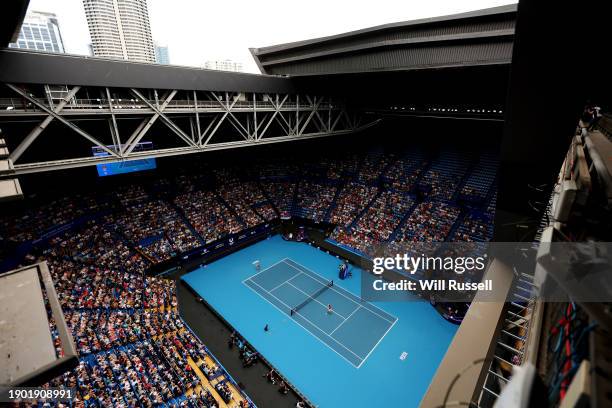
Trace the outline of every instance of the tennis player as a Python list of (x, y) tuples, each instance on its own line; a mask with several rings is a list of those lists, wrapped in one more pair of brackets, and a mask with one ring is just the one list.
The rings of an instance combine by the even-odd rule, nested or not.
[(328, 314), (332, 314), (333, 312), (333, 308), (331, 304), (328, 304), (327, 308), (327, 312)]

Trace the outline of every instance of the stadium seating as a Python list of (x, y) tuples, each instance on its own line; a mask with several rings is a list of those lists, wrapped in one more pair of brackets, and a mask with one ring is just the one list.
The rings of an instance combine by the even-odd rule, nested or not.
[(296, 187), (295, 183), (292, 181), (287, 181), (276, 179), (265, 179), (261, 181), (263, 189), (273, 202), (280, 213), (281, 217), (286, 218), (290, 216)]
[(353, 177), (357, 174), (362, 158), (357, 154), (351, 154), (347, 157), (325, 157), (320, 160), (321, 165), (327, 169), (327, 178), (331, 180), (338, 180), (342, 178), (348, 178)]
[(400, 158), (391, 164), (387, 169), (383, 176), (385, 180), (389, 183), (391, 188), (401, 192), (409, 192), (414, 190), (416, 182), (428, 163), (423, 153), (415, 150), (407, 152)]
[[(132, 251), (121, 238), (110, 231), (109, 218), (105, 217), (96, 222), (91, 221), (76, 231), (69, 231), (55, 238), (39, 256), (47, 260), (67, 322), (75, 340), (80, 359), (78, 368), (53, 381), (75, 384), (79, 399), (87, 406), (219, 406), (219, 397), (226, 401), (246, 401), (243, 397), (204, 388), (192, 366), (200, 364), (209, 354), (205, 347), (185, 326), (178, 314), (174, 281), (146, 276), (144, 272), (151, 262), (138, 253), (136, 243), (142, 236), (141, 230), (131, 236)], [(135, 228), (144, 220), (140, 219), (129, 225)], [(151, 220), (149, 227), (157, 225), (155, 220)]]
[(479, 162), (474, 168), (465, 183), (461, 191), (462, 198), (471, 201), (481, 201), (485, 199), (494, 181), (496, 164), (498, 160), (495, 155), (488, 153), (490, 154), (484, 154), (480, 157)]
[(293, 213), (304, 218), (307, 218), (317, 222), (323, 221), (335, 196), (337, 188), (335, 185), (329, 184), (318, 183), (310, 181), (304, 181), (299, 184)]
[(453, 241), (462, 242), (489, 242), (493, 237), (493, 221), (489, 216), (473, 212), (465, 217), (452, 238)]
[[(260, 223), (264, 220), (268, 221), (276, 218), (273, 209), (255, 182), (249, 181), (241, 182), (236, 180), (222, 184), (219, 188), (220, 195), (246, 224), (247, 227), (252, 227)], [(261, 211), (256, 211), (257, 207)]]
[(385, 243), (391, 235), (413, 203), (411, 198), (395, 192), (389, 191), (385, 191), (377, 197), (375, 201), (364, 213), (357, 221), (355, 225), (348, 228), (340, 227), (336, 228), (332, 234), (332, 238), (341, 243), (350, 247), (354, 248), (372, 257), (380, 244)]
[[(16, 217), (0, 219), (0, 235), (5, 243), (17, 244), (34, 240), (54, 229), (67, 224), (76, 219), (103, 217), (107, 232), (119, 237), (124, 245), (152, 264), (161, 262), (247, 228), (281, 217), (300, 216), (316, 222), (327, 221), (337, 226), (330, 237), (340, 243), (361, 251), (368, 247), (389, 241), (449, 239), (467, 237), (460, 225), (453, 225), (459, 215), (455, 212), (428, 211), (420, 204), (413, 216), (404, 223), (401, 231), (396, 229), (418, 195), (438, 209), (461, 207), (460, 200), (470, 206), (469, 211), (479, 211), (490, 219), (495, 206), (494, 185), (497, 159), (493, 153), (469, 154), (449, 150), (431, 155), (415, 149), (387, 154), (379, 150), (366, 153), (350, 153), (344, 156), (326, 157), (299, 165), (292, 159), (255, 166), (247, 177), (238, 168), (202, 170), (202, 174), (179, 175), (172, 179), (157, 179), (151, 186), (131, 185), (120, 187), (114, 194), (82, 195), (61, 198), (51, 202), (46, 212), (40, 208), (28, 209)], [(420, 228), (410, 231), (415, 225), (430, 226), (426, 218), (437, 217), (429, 232)], [(491, 234), (480, 228), (483, 234), (479, 239), (487, 240)], [(453, 226), (458, 234), (448, 235)], [(466, 217), (465, 223), (474, 222), (472, 218)]]
[(330, 222), (339, 226), (348, 227), (363, 210), (374, 197), (378, 191), (378, 187), (363, 185), (356, 182), (349, 182), (342, 190), (336, 201), (336, 205), (331, 214)]
[(446, 200), (452, 200), (456, 191), (467, 171), (470, 163), (468, 155), (454, 151), (444, 151), (432, 161), (431, 165), (421, 179), (419, 185), (422, 190), (426, 192), (429, 198), (434, 198)]
[(441, 242), (447, 239), (451, 229), (460, 212), (459, 208), (443, 203), (431, 201), (427, 201), (419, 204), (414, 210), (395, 240), (397, 242), (405, 241), (408, 242)]
[(219, 200), (214, 191), (206, 190), (198, 190), (185, 193), (176, 197), (174, 202), (184, 213), (195, 229), (205, 242), (211, 242), (229, 234), (234, 232), (238, 232), (242, 228), (240, 223), (234, 214)]
[(384, 153), (380, 151), (374, 151), (367, 154), (359, 171), (359, 181), (366, 183), (371, 183), (376, 181), (391, 163), (395, 161), (393, 155), (384, 155)]
[[(84, 406), (218, 406), (220, 401), (247, 401), (227, 381), (228, 376), (217, 366), (204, 345), (192, 335), (178, 314), (174, 282), (147, 276), (145, 271), (152, 266), (216, 240), (279, 217), (301, 216), (315, 222), (330, 222), (335, 227), (329, 238), (366, 256), (374, 256), (381, 244), (398, 251), (407, 242), (461, 241), (480, 242), (491, 239), (495, 194), (496, 158), (491, 154), (471, 155), (447, 152), (432, 156), (416, 150), (392, 154), (377, 151), (366, 153), (350, 153), (343, 157), (325, 158), (300, 166), (293, 162), (269, 163), (252, 168), (250, 175), (242, 174), (236, 169), (220, 169), (207, 173), (176, 176), (172, 179), (159, 179), (149, 184), (125, 185), (113, 192), (63, 197), (0, 219), (0, 241), (28, 247), (31, 251), (18, 259), (23, 264), (45, 259), (48, 263), (65, 316), (74, 337), (80, 358), (80, 366), (49, 383), (74, 385)], [(56, 329), (50, 324), (58, 357), (62, 352)], [(225, 378), (210, 386), (202, 379)], [(467, 208), (462, 200), (471, 201)]]

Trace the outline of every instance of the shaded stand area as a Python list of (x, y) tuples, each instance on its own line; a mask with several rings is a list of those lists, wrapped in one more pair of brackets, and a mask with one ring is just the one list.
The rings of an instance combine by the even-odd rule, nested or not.
[(251, 367), (244, 368), (237, 347), (229, 348), (227, 343), (233, 330), (206, 304), (198, 300), (198, 296), (194, 293), (190, 287), (181, 280), (177, 278), (177, 293), (180, 315), (213, 354), (258, 407), (263, 408), (269, 407), (280, 408), (294, 408), (299, 400), (299, 396), (290, 389), (286, 396), (278, 392), (278, 380), (276, 385), (271, 384), (264, 376), (271, 368), (261, 359)]

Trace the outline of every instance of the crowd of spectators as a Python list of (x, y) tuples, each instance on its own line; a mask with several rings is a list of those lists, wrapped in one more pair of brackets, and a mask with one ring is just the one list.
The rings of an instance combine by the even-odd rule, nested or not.
[[(444, 203), (455, 203), (459, 191), (461, 197), (479, 197), (480, 205), (490, 205), (484, 212), (493, 213), (495, 198), (489, 199), (497, 161), (494, 156), (486, 153), (476, 157), (448, 150), (437, 155), (426, 155), (417, 149), (402, 153), (385, 154), (381, 151), (330, 156), (299, 163), (294, 159), (281, 159), (277, 162), (256, 165), (246, 174), (238, 166), (178, 175), (173, 178), (156, 179), (146, 184), (119, 185), (112, 193), (85, 194), (57, 199), (39, 209), (26, 209), (16, 216), (0, 218), (0, 243), (17, 243), (34, 240), (51, 230), (87, 215), (91, 218), (102, 217), (109, 226), (104, 233), (121, 236), (124, 242), (109, 252), (105, 245), (88, 246), (92, 252), (84, 257), (115, 257), (116, 250), (141, 257), (128, 260), (129, 264), (137, 260), (158, 263), (263, 222), (295, 215), (305, 217), (317, 222), (328, 221), (338, 226), (333, 235), (362, 249), (385, 239), (396, 224), (398, 211), (391, 211), (385, 203), (387, 195), (367, 209), (379, 190), (411, 195), (398, 195), (397, 199), (415, 196)], [(362, 222), (354, 228), (348, 228), (356, 221)], [(6, 257), (5, 250), (0, 250), (0, 257)]]
[(460, 209), (442, 202), (432, 201), (427, 201), (418, 204), (395, 239), (396, 242), (440, 242), (445, 241), (448, 237), (452, 227), (460, 213)]
[(331, 223), (341, 226), (348, 227), (360, 213), (364, 210), (366, 206), (374, 197), (377, 193), (378, 189), (377, 187), (370, 186), (351, 181), (343, 187), (336, 201), (336, 205), (332, 211), (330, 219)]
[(491, 217), (495, 214), (497, 198), (497, 190), (498, 189), (494, 188), (492, 189), (493, 193), (488, 203), (485, 213), (490, 215)]
[(341, 243), (356, 249), (368, 255), (372, 256), (381, 244), (387, 241), (413, 203), (413, 200), (408, 196), (391, 191), (385, 191), (378, 196), (374, 202), (358, 220), (355, 226), (349, 229), (342, 227), (337, 227), (332, 234), (332, 238)]
[(159, 261), (166, 260), (179, 253), (188, 251), (201, 245), (198, 239), (180, 217), (178, 213), (164, 200), (159, 199), (155, 200), (131, 203), (113, 222), (125, 237), (130, 241), (135, 243), (149, 256)]
[(51, 336), (56, 357), (59, 358), (63, 357), (65, 353), (63, 347), (59, 332), (52, 310), (46, 290), (44, 287), (42, 289), (45, 308), (47, 316), (48, 322), (49, 331)]
[(430, 199), (435, 199), (452, 200), (457, 190), (461, 184), (461, 182), (467, 171), (470, 163), (469, 158), (464, 154), (460, 154), (456, 152), (444, 152), (432, 162), (431, 166), (426, 172), (420, 180), (420, 186), (425, 192)]
[(318, 183), (309, 181), (299, 182), (295, 206), (298, 214), (305, 218), (311, 219), (315, 222), (320, 222), (324, 221), (326, 214), (334, 199), (337, 189), (336, 185)]
[(278, 180), (291, 178), (300, 176), (302, 174), (303, 168), (299, 162), (298, 159), (289, 157), (279, 157), (277, 161), (261, 163), (257, 166), (257, 172), (260, 178), (270, 180)]
[(198, 378), (187, 362), (193, 352), (188, 347), (194, 339), (189, 339), (189, 332), (183, 331), (155, 339), (147, 339), (139, 340), (128, 345), (101, 352), (83, 359), (75, 371), (78, 396), (86, 405), (101, 406), (145, 406), (150, 407), (165, 404), (172, 406), (185, 405), (180, 403), (186, 401), (195, 402), (194, 406), (214, 406), (207, 403), (208, 399), (204, 394), (199, 400), (189, 399), (185, 397), (201, 386)]
[(464, 218), (453, 237), (453, 241), (462, 242), (485, 242), (490, 241), (493, 237), (493, 223), (491, 218), (481, 214), (471, 213)]
[(234, 182), (222, 184), (218, 189), (221, 196), (236, 212), (240, 218), (244, 221), (247, 227), (252, 227), (259, 224), (264, 220), (259, 213), (255, 211), (254, 207), (260, 204), (267, 204), (267, 200), (256, 183), (252, 181), (246, 181), (242, 182), (235, 180)]
[[(72, 332), (80, 358), (80, 366), (49, 383), (73, 386), (84, 406), (176, 406), (215, 407), (222, 401), (245, 401), (224, 377), (224, 370), (214, 363), (203, 344), (188, 331), (178, 314), (174, 282), (146, 276), (145, 271), (154, 264), (241, 230), (281, 216), (301, 215), (316, 222), (329, 221), (336, 226), (330, 237), (371, 257), (381, 244), (401, 245), (408, 242), (460, 241), (477, 242), (489, 240), (492, 235), (491, 217), (495, 207), (496, 196), (477, 190), (481, 197), (490, 197), (480, 210), (471, 209), (459, 218), (462, 210), (452, 200), (463, 180), (467, 180), (468, 161), (451, 155), (441, 155), (429, 166), (421, 153), (413, 152), (399, 157), (377, 153), (366, 155), (353, 154), (341, 159), (327, 159), (303, 168), (293, 163), (262, 166), (258, 176), (249, 175), (241, 181), (236, 170), (218, 171), (215, 178), (199, 174), (159, 180), (148, 186), (136, 185), (119, 186), (111, 195), (102, 193), (60, 198), (36, 209), (24, 209), (19, 215), (0, 218), (0, 242), (20, 243), (39, 239), (46, 233), (80, 219), (78, 223), (41, 240), (24, 260), (29, 263), (39, 260), (47, 261), (68, 326)], [(257, 362), (257, 354), (245, 348), (240, 353), (245, 367)], [(63, 353), (55, 325), (51, 320), (50, 328), (58, 357)], [(416, 204), (414, 191), (417, 184), (426, 191), (425, 200)], [(493, 161), (481, 161), (487, 183), (494, 178), (489, 174)], [(198, 372), (216, 384), (208, 387), (200, 379)], [(462, 187), (465, 192), (481, 184), (474, 183)], [(457, 219), (462, 221), (450, 236)], [(286, 390), (287, 385), (280, 384), (279, 391)], [(472, 177), (481, 181), (480, 173)]]
[(269, 180), (267, 179), (262, 181), (262, 187), (278, 209), (282, 218), (286, 218), (291, 215), (293, 200), (296, 187), (296, 183), (291, 181), (284, 181), (275, 179)]
[[(44, 233), (49, 230), (63, 225), (85, 214), (99, 212), (110, 207), (110, 202), (104, 194), (98, 195), (92, 193), (59, 198), (51, 201), (42, 203), (36, 208), (30, 208), (23, 211), (17, 216), (7, 217), (0, 218), (0, 245), (4, 240), (19, 243), (38, 238)], [(31, 198), (32, 201), (36, 201), (36, 198)]]
[(272, 204), (270, 202), (266, 202), (264, 203), (259, 205), (254, 208), (257, 213), (266, 221), (271, 221), (278, 218), (278, 215)]
[(131, 205), (141, 202), (147, 201), (151, 199), (150, 195), (146, 192), (143, 186), (138, 184), (127, 185), (121, 186), (117, 189), (116, 194), (120, 202), (123, 207), (128, 207)]
[(423, 170), (428, 164), (423, 155), (423, 154), (417, 151), (410, 151), (390, 165), (385, 172), (384, 177), (392, 189), (401, 192), (409, 192), (414, 190), (417, 181)]
[(381, 152), (371, 152), (373, 153), (367, 154), (359, 171), (358, 180), (365, 183), (372, 183), (379, 179), (381, 175), (390, 164), (395, 162), (395, 158), (393, 154), (386, 155)]
[[(200, 366), (209, 353), (203, 344), (188, 331), (178, 313), (174, 281), (146, 276), (145, 271), (151, 262), (139, 253), (135, 242), (125, 240), (112, 230), (114, 218), (109, 215), (67, 231), (48, 241), (46, 247), (27, 257), (28, 261), (47, 260), (67, 324), (74, 338), (80, 362), (78, 367), (51, 381), (47, 386), (67, 385), (76, 388), (77, 406), (168, 406), (219, 407), (221, 398), (231, 406), (238, 406), (238, 402), (244, 403), (245, 399), (228, 388), (221, 392), (201, 382), (193, 367)], [(54, 324), (49, 322), (54, 340), (59, 339)], [(58, 356), (62, 355), (61, 344), (56, 343)]]
[(221, 238), (229, 234), (238, 232), (243, 228), (239, 221), (219, 199), (214, 191), (206, 190), (198, 190), (176, 196), (175, 203), (181, 209), (200, 236), (207, 242), (211, 242)]
[(363, 158), (358, 154), (352, 154), (347, 157), (326, 157), (321, 160), (321, 164), (328, 169), (327, 172), (327, 178), (333, 180), (337, 180), (348, 177), (353, 177), (356, 175)]

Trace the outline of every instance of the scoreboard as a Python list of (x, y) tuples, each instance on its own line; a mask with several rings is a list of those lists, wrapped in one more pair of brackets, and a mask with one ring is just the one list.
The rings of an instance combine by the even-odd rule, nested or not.
[[(144, 159), (139, 159), (124, 161), (105, 163), (96, 165), (97, 171), (100, 177), (122, 174), (135, 172), (154, 169), (156, 168), (156, 158), (146, 158)], [(152, 150), (153, 147), (152, 142), (141, 142), (135, 147), (133, 151), (141, 151)], [(97, 146), (92, 148), (93, 157), (102, 157), (109, 156), (109, 153)], [(117, 151), (118, 149), (116, 145), (107, 146), (109, 149)]]

